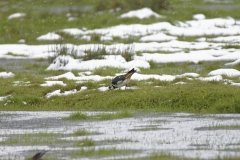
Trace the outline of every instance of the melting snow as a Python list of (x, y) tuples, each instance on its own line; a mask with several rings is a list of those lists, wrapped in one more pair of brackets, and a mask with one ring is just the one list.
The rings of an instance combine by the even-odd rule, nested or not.
[(25, 17), (27, 15), (24, 13), (15, 13), (8, 16), (9, 21), (10, 19), (19, 18)]
[(0, 78), (7, 78), (14, 77), (14, 74), (11, 72), (0, 72)]
[(137, 18), (142, 19), (152, 17), (160, 18), (164, 18), (164, 16), (162, 16), (154, 12), (149, 8), (142, 8), (142, 9), (131, 11), (127, 13), (125, 13), (119, 16), (119, 18)]
[(59, 40), (63, 38), (59, 35), (55, 33), (48, 33), (45, 35), (43, 35), (39, 37), (37, 37), (37, 40)]

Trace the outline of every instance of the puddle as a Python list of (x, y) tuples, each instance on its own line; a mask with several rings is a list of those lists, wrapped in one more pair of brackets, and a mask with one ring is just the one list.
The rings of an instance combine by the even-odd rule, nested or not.
[[(97, 159), (128, 159), (134, 157), (143, 157), (153, 153), (169, 153), (180, 157), (184, 157), (204, 159), (211, 159), (219, 157), (240, 157), (240, 151), (239, 147), (240, 143), (239, 129), (240, 123), (240, 114), (202, 115), (183, 113), (153, 113), (139, 114), (132, 118), (109, 120), (105, 121), (83, 120), (76, 121), (62, 120), (62, 118), (66, 117), (75, 112), (4, 112), (0, 112), (0, 159), (22, 159), (33, 156), (37, 151), (46, 150), (51, 150), (46, 154), (46, 158), (65, 159), (73, 159), (70, 154), (74, 151), (81, 149), (88, 150), (93, 148), (96, 150), (104, 148), (112, 148), (138, 151), (125, 155), (121, 155), (101, 156)], [(95, 142), (95, 146), (80, 146), (74, 146), (75, 142), (80, 140), (84, 143), (86, 139)], [(29, 137), (33, 137), (40, 132), (39, 138), (47, 138), (42, 140), (39, 144), (27, 141)], [(90, 133), (98, 133), (100, 134), (73, 135), (77, 130), (85, 130)], [(82, 112), (85, 114), (93, 116), (104, 112)], [(95, 157), (81, 156), (76, 158), (83, 158), (90, 159)], [(218, 126), (209, 131), (209, 126)], [(18, 144), (13, 142), (14, 138), (19, 140)], [(47, 140), (49, 135), (56, 138)], [(222, 125), (226, 128), (220, 129)], [(24, 137), (27, 133), (28, 137)], [(225, 127), (232, 125), (232, 127)]]

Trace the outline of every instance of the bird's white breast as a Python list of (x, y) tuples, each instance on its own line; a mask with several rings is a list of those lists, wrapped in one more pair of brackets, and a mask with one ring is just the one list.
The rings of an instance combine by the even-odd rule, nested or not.
[(130, 79), (126, 79), (120, 83), (119, 82), (116, 86), (119, 88), (125, 86), (126, 86), (126, 83), (127, 85), (130, 81)]

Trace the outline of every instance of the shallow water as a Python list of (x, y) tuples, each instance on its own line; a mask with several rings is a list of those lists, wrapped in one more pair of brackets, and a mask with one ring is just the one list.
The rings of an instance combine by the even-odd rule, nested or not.
[[(184, 156), (187, 157), (205, 159), (212, 159), (218, 157), (240, 157), (240, 126), (240, 114), (210, 115), (211, 114), (200, 115), (184, 113), (156, 113), (138, 114), (134, 117), (130, 118), (102, 121), (88, 120), (70, 121), (62, 120), (63, 117), (68, 117), (72, 112), (0, 112), (0, 141), (4, 141), (11, 137), (23, 134), (30, 133), (46, 132), (51, 133), (64, 134), (58, 139), (66, 140), (66, 144), (52, 144), (30, 145), (17, 144), (17, 145), (0, 145), (0, 159), (23, 159), (32, 156), (36, 151), (50, 149), (46, 156), (52, 156), (58, 159), (71, 159), (70, 154), (72, 150), (79, 150), (79, 148), (69, 144), (68, 142), (88, 138), (98, 142), (94, 149), (104, 148), (131, 149), (140, 151), (135, 154), (130, 154), (125, 156), (117, 155), (110, 157), (102, 157), (97, 159), (114, 159), (136, 157), (144, 157), (154, 152), (170, 153), (180, 157)], [(71, 133), (79, 129), (86, 129), (87, 131), (101, 133), (85, 136), (73, 136)], [(107, 143), (103, 140), (118, 140), (126, 139), (130, 141), (117, 141), (117, 143)], [(82, 112), (91, 115), (96, 115), (103, 112)], [(93, 157), (80, 157), (83, 158), (95, 158)], [(90, 147), (82, 147), (87, 150)], [(224, 127), (222, 126), (232, 126), (233, 127)]]

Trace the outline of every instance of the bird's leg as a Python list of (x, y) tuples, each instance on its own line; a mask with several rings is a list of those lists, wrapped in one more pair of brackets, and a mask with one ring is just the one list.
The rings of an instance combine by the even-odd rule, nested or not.
[(126, 91), (127, 85), (126, 83), (125, 89)]

